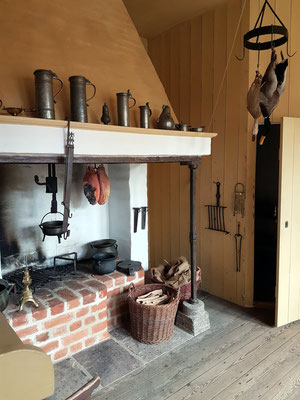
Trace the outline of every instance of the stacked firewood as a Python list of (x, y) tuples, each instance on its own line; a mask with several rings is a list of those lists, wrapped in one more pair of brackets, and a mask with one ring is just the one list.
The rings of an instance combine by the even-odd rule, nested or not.
[(166, 294), (164, 294), (162, 289), (157, 289), (159, 290), (154, 290), (144, 295), (139, 296), (136, 298), (136, 302), (140, 304), (147, 305), (158, 305), (167, 304), (170, 300), (170, 296)]

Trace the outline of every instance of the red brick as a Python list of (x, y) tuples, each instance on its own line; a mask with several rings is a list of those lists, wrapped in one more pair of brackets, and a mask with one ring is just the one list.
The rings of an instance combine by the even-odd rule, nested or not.
[(43, 342), (49, 339), (49, 333), (47, 332), (45, 332), (36, 336), (36, 341), (39, 342)]
[(48, 300), (54, 297), (53, 293), (50, 291), (44, 288), (39, 288), (41, 289), (37, 289), (35, 293), (36, 297), (43, 300)]
[(31, 326), (26, 328), (25, 328), (16, 332), (19, 337), (20, 338), (22, 339), (23, 338), (37, 332), (37, 326)]
[(64, 303), (60, 300), (56, 298), (53, 299), (48, 301), (48, 303), (51, 309), (51, 315), (56, 315), (62, 313), (64, 310)]
[(57, 340), (52, 342), (51, 342), (43, 346), (41, 346), (41, 348), (44, 352), (48, 353), (52, 351), (53, 350), (57, 349), (59, 345), (58, 341)]
[(115, 296), (120, 293), (120, 288), (116, 288), (118, 289), (114, 289), (108, 292), (107, 295), (108, 297), (112, 297)]
[(92, 334), (94, 334), (101, 331), (105, 329), (107, 329), (107, 323), (108, 322), (104, 321), (102, 322), (101, 322), (93, 326), (92, 327)]
[(34, 311), (33, 310), (32, 317), (36, 320), (41, 320), (46, 318), (47, 316), (47, 309), (43, 308), (40, 308), (38, 309)]
[(107, 327), (110, 328), (114, 326), (115, 326), (115, 318), (109, 318), (107, 321)]
[(105, 340), (111, 337), (110, 336), (110, 335), (108, 331), (104, 331), (106, 332), (101, 332), (100, 336), (99, 340), (100, 338), (100, 341)]
[(98, 314), (98, 319), (101, 320), (105, 318), (106, 318), (107, 314), (107, 312), (105, 311), (101, 312)]
[(76, 332), (64, 338), (62, 338), (62, 344), (65, 346), (67, 346), (82, 339), (87, 336), (88, 336), (88, 330), (86, 327), (86, 329)]
[(83, 297), (83, 305), (88, 304), (94, 301), (95, 301), (96, 297), (96, 293), (92, 292), (88, 290), (84, 289), (85, 290), (81, 290), (80, 292)]
[(68, 351), (67, 347), (66, 349), (65, 347), (64, 349), (60, 350), (54, 354), (54, 360), (58, 360), (66, 356)]
[(136, 276), (135, 275), (133, 276), (128, 276), (126, 277), (126, 281), (129, 283), (133, 281), (134, 279), (135, 281)]
[(71, 321), (73, 317), (73, 314), (69, 313), (70, 314), (65, 314), (51, 320), (45, 322), (44, 325), (46, 329), (49, 329), (53, 327), (67, 323)]
[(76, 317), (79, 318), (87, 314), (88, 314), (89, 310), (89, 306), (84, 308), (83, 308), (79, 310), (76, 314)]
[(82, 325), (82, 321), (80, 320), (78, 321), (77, 321), (71, 324), (70, 326), (70, 330), (71, 332), (76, 330), (80, 328)]
[(111, 308), (114, 307), (115, 303), (115, 298), (109, 298), (107, 301), (107, 308)]
[(67, 327), (68, 326), (65, 325), (61, 326), (55, 329), (52, 334), (53, 337), (59, 337), (63, 335), (67, 332)]
[(97, 280), (95, 279), (93, 280), (92, 280), (85, 282), (85, 284), (94, 289), (99, 293), (107, 290), (105, 285)]
[(27, 339), (23, 340), (24, 345), (25, 344), (29, 344), (32, 345), (33, 343), (31, 339)]
[(99, 311), (104, 310), (107, 308), (107, 304), (106, 301), (103, 301), (98, 304), (92, 306), (91, 308), (91, 312), (94, 313)]
[(91, 338), (86, 339), (85, 343), (85, 347), (87, 347), (91, 346), (95, 343), (96, 339), (96, 337), (89, 337)]
[[(17, 316), (15, 316), (12, 318), (12, 325), (13, 327), (17, 327), (23, 325), (27, 323), (27, 316), (26, 311), (24, 314)], [(12, 314), (14, 315), (14, 313)]]
[(71, 355), (72, 354), (73, 354), (81, 350), (82, 350), (82, 343), (80, 342), (78, 343), (77, 343), (73, 345), (70, 346)]
[(85, 325), (88, 325), (96, 321), (96, 317), (94, 315), (87, 317), (84, 321)]
[(113, 272), (115, 273), (110, 274), (110, 278), (111, 277), (113, 278), (115, 282), (115, 286), (120, 286), (124, 284), (125, 282), (125, 277), (124, 275), (117, 272)]
[(85, 286), (81, 284), (76, 281), (67, 281), (69, 282), (65, 282), (65, 285), (74, 290), (80, 290), (85, 288)]
[(141, 270), (138, 270), (137, 274), (139, 278), (144, 278), (145, 272), (143, 268), (139, 269)]
[(110, 288), (112, 288), (114, 284), (113, 280), (109, 276), (95, 275), (94, 278), (95, 278), (101, 282), (105, 285), (107, 289)]
[(66, 300), (68, 309), (72, 309), (77, 307), (80, 306), (80, 300), (73, 292), (68, 289), (57, 290), (57, 294), (65, 300)]

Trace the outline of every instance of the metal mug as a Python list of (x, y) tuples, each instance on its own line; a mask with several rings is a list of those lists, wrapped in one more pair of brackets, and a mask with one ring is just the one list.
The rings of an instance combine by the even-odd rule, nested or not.
[[(117, 93), (117, 101), (118, 121), (118, 125), (120, 126), (124, 126), (129, 127), (130, 125), (130, 120), (129, 109), (134, 107), (136, 103), (135, 97), (134, 99), (129, 89), (126, 93)], [(129, 107), (129, 99), (133, 100), (133, 104)]]
[[(95, 96), (96, 92), (96, 88), (94, 84), (89, 81), (89, 80), (82, 76), (69, 76), (70, 88), (71, 115), (71, 121), (84, 122), (88, 122), (87, 107), (88, 106), (87, 101), (91, 100)], [(90, 98), (86, 99), (86, 88), (87, 84), (93, 86), (94, 90), (93, 94)]]
[[(63, 82), (55, 73), (50, 70), (39, 69), (34, 71), (35, 79), (35, 88), (36, 110), (36, 116), (39, 118), (51, 119), (55, 119), (55, 111), (54, 107), (55, 101), (55, 97), (62, 91), (63, 87)], [(59, 81), (61, 85), (57, 93), (53, 96), (53, 78)]]
[(191, 126), (189, 124), (181, 122), (180, 124), (175, 124), (176, 129), (182, 131), (188, 131)]
[(140, 110), (140, 127), (143, 128), (149, 128), (149, 120), (152, 114), (152, 111), (149, 106), (149, 102), (147, 102), (146, 105), (139, 106)]

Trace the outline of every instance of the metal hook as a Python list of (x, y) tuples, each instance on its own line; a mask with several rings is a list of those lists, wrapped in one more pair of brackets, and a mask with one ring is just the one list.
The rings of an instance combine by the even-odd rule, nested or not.
[(293, 54), (289, 54), (288, 43), (288, 39), (287, 42), (287, 54), (289, 58), (293, 57), (297, 52), (296, 50)]
[(238, 61), (243, 61), (245, 57), (245, 48), (243, 45), (243, 53), (242, 58), (238, 57), (237, 55), (235, 56)]

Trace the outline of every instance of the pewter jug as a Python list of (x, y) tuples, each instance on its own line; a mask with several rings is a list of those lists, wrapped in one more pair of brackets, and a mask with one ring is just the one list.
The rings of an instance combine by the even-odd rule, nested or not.
[(158, 120), (157, 119), (158, 129), (174, 130), (175, 128), (175, 124), (171, 115), (169, 106), (165, 105), (163, 105), (162, 108), (163, 110)]
[(143, 128), (149, 128), (149, 120), (152, 114), (152, 111), (149, 106), (149, 102), (147, 102), (146, 105), (139, 106), (140, 110), (140, 127)]
[[(88, 122), (87, 107), (88, 106), (87, 101), (91, 100), (96, 94), (96, 86), (83, 76), (69, 76), (70, 88), (71, 115), (71, 121), (84, 122)], [(93, 94), (90, 98), (86, 99), (86, 85), (91, 85), (94, 90)]]
[[(36, 116), (39, 118), (51, 119), (55, 119), (55, 112), (54, 108), (55, 98), (63, 89), (63, 82), (55, 73), (50, 70), (39, 69), (34, 71), (35, 79), (35, 88), (36, 110)], [(59, 81), (61, 85), (57, 93), (53, 96), (53, 78)]]
[[(130, 125), (130, 118), (129, 109), (135, 106), (136, 102), (135, 98), (133, 98), (131, 93), (129, 89), (126, 93), (117, 93), (117, 100), (118, 120), (118, 125), (120, 126), (124, 126), (129, 127)], [(129, 99), (133, 100), (133, 104), (129, 107)]]

